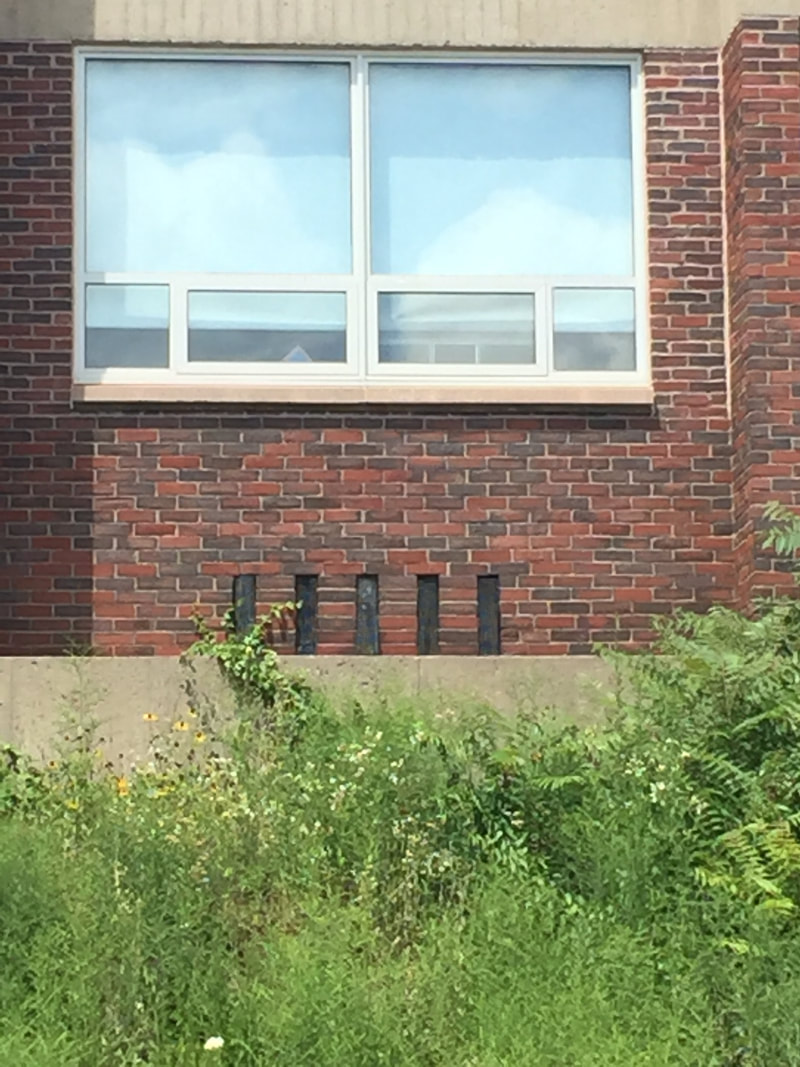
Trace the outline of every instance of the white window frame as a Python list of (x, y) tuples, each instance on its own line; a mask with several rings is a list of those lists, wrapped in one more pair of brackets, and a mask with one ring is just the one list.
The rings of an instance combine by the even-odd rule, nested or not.
[[(197, 48), (87, 47), (76, 48), (74, 112), (75, 145), (74, 250), (74, 371), (77, 384), (218, 385), (222, 383), (303, 385), (432, 384), (508, 385), (509, 390), (524, 383), (612, 387), (650, 385), (644, 94), (641, 57), (627, 53), (586, 54), (496, 53), (417, 51), (413, 53), (244, 50), (233, 48), (222, 51)], [(182, 60), (348, 64), (350, 73), (352, 271), (348, 274), (292, 274), (160, 272), (89, 272), (86, 268), (87, 185), (86, 178), (87, 121), (86, 66), (95, 59)], [(634, 260), (632, 275), (470, 275), (458, 276), (373, 274), (370, 270), (370, 188), (369, 69), (372, 64), (440, 64), (629, 67), (630, 79)], [(224, 363), (188, 362), (188, 293), (193, 291), (340, 292), (346, 296), (346, 362), (341, 364)], [(531, 294), (535, 301), (536, 362), (531, 366), (516, 364), (380, 364), (378, 346), (378, 297), (379, 293)], [(90, 368), (85, 365), (85, 292), (90, 284), (166, 285), (169, 292), (169, 366), (165, 368)], [(625, 289), (634, 291), (636, 368), (629, 371), (556, 371), (553, 367), (553, 292), (557, 289)]]

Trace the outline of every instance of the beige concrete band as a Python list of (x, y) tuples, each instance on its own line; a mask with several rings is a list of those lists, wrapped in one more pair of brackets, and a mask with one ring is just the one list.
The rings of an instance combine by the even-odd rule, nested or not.
[[(119, 762), (146, 758), (153, 733), (186, 716), (187, 698), (183, 687), (188, 674), (177, 659), (168, 657), (9, 657), (0, 659), (0, 744), (10, 744), (37, 757), (54, 753), (57, 740), (71, 731), (66, 721), (74, 714), (98, 720), (97, 739), (107, 757)], [(502, 712), (557, 709), (560, 715), (583, 724), (601, 721), (607, 710), (613, 671), (599, 657), (540, 657), (286, 656), (281, 661), (289, 671), (302, 672), (337, 700), (358, 696), (367, 706), (378, 693), (435, 711), (456, 713), (477, 702), (487, 702)], [(203, 703), (210, 702), (223, 716), (230, 713), (231, 698), (214, 664), (201, 662), (194, 678)], [(158, 725), (144, 721), (144, 714), (158, 715)]]
[(740, 18), (747, 15), (799, 15), (800, 0), (437, 0), (173, 0), (1, 0), (0, 5), (0, 38), (119, 42), (179, 42), (257, 45), (340, 46), (344, 45), (457, 48), (640, 49), (646, 47), (720, 47)]

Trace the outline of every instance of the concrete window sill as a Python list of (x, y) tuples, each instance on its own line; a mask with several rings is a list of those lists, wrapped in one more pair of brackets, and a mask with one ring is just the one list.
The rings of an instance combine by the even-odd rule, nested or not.
[(342, 385), (164, 384), (137, 385), (139, 384), (74, 384), (72, 391), (73, 402), (81, 403), (153, 403), (305, 405), (383, 404), (444, 405), (463, 404), (483, 406), (503, 405), (651, 406), (655, 397), (652, 385), (581, 385), (546, 383), (530, 385), (487, 385), (441, 384)]

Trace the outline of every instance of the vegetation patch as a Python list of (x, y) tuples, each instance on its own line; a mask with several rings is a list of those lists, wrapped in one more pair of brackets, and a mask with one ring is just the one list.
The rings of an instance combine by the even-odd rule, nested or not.
[[(285, 606), (244, 634), (202, 632), (192, 654), (215, 657), (237, 690), (238, 715), (225, 725), (197, 702), (169, 723), (142, 709), (153, 730), (152, 761), (125, 774), (102, 764), (84, 735), (46, 768), (7, 748), (0, 755), (0, 1063), (24, 1067), (238, 1065), (451, 1067), (655, 1065), (781, 1067), (800, 1063), (800, 609), (794, 600), (777, 600), (748, 617), (720, 609), (670, 620), (653, 651), (618, 661), (624, 680), (605, 726), (585, 731), (526, 713), (509, 722), (486, 709), (455, 708), (437, 716), (398, 701), (334, 708), (305, 684), (284, 674), (266, 636)], [(795, 519), (779, 513), (772, 542), (788, 554), (798, 545)]]

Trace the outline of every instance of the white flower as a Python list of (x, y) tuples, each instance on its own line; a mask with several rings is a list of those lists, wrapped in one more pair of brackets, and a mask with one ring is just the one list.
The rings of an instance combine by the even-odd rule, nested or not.
[(203, 1048), (207, 1051), (213, 1051), (222, 1049), (224, 1046), (224, 1039), (220, 1036), (210, 1036), (205, 1042)]

